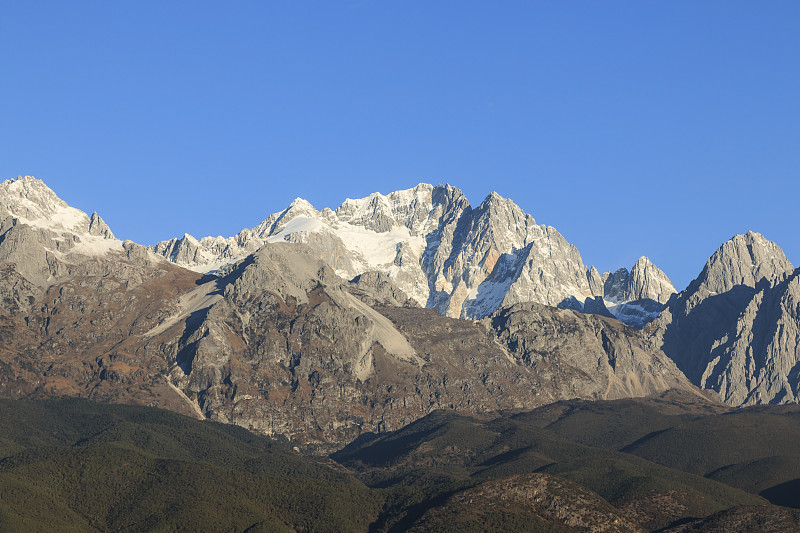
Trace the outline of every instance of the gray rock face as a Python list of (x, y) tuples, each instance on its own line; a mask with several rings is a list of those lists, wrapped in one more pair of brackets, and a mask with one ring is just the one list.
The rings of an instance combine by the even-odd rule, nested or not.
[[(454, 187), (421, 184), (414, 188), (383, 195), (376, 193), (366, 198), (346, 201), (335, 210), (325, 209), (319, 211), (299, 197), (285, 210), (270, 216), (256, 227), (244, 230), (233, 238), (206, 237), (198, 241), (189, 235), (156, 244), (152, 251), (180, 265), (200, 271), (226, 271), (226, 265), (251, 253), (266, 242), (294, 242), (308, 245), (342, 277), (350, 279), (369, 271), (383, 272), (403, 292), (418, 304), (452, 317), (482, 318), (502, 306), (531, 301), (553, 306), (564, 305), (581, 310), (586, 299), (604, 295), (603, 280), (595, 268), (585, 268), (578, 251), (553, 228), (540, 225), (511, 201), (493, 192), (474, 210), (461, 191)], [(671, 284), (661, 271), (645, 260), (637, 262), (632, 275), (625, 274), (623, 291), (615, 294), (614, 306), (639, 298), (663, 298)], [(634, 323), (639, 324), (655, 315), (649, 312), (636, 317)], [(627, 297), (634, 294), (647, 295), (634, 298)], [(629, 314), (619, 313), (624, 321)]]
[(628, 282), (629, 282), (630, 274), (626, 268), (621, 268), (613, 273), (606, 273), (603, 286), (603, 294), (606, 298), (615, 300), (618, 299), (623, 301), (627, 299), (626, 296), (629, 289)]
[(649, 299), (665, 305), (671, 296), (677, 292), (668, 277), (646, 257), (640, 257), (632, 268), (627, 285), (624, 299), (631, 301), (636, 300)]
[(668, 277), (646, 257), (640, 257), (630, 271), (622, 268), (613, 273), (608, 273), (605, 277), (603, 295), (605, 299), (611, 302), (624, 302), (647, 299), (664, 304), (668, 301), (671, 295), (677, 292)]
[[(6, 180), (0, 184), (0, 263), (8, 266), (29, 284), (41, 292), (50, 286), (86, 268), (99, 258), (119, 258), (145, 265), (164, 262), (163, 258), (150, 252), (144, 247), (129, 241), (123, 242), (115, 238), (109, 227), (96, 212), (90, 217), (85, 213), (68, 205), (40, 180), (27, 176), (14, 180)], [(125, 283), (135, 283), (135, 275)]]
[(349, 282), (349, 290), (360, 299), (371, 306), (417, 307), (417, 303), (408, 298), (392, 281), (387, 274), (375, 271), (371, 271), (358, 275)]
[(29, 282), (40, 288), (44, 288), (52, 278), (62, 276), (65, 270), (57, 257), (71, 246), (72, 242), (59, 240), (54, 232), (20, 223), (17, 219), (7, 216), (0, 225), (0, 263), (9, 265)]
[(696, 385), (718, 392), (725, 402), (734, 406), (767, 403), (798, 402), (800, 383), (800, 312), (800, 283), (798, 275), (779, 247), (758, 233), (750, 232), (734, 237), (719, 248), (708, 261), (700, 275), (670, 303), (669, 307), (648, 328), (655, 340)]
[(96, 211), (91, 216), (88, 232), (90, 235), (102, 237), (106, 239), (115, 239), (115, 238), (111, 230), (102, 218), (98, 214)]
[(0, 302), (2, 302), (1, 308), (12, 314), (25, 315), (30, 313), (34, 304), (41, 297), (42, 293), (41, 289), (29, 282), (26, 278), (16, 271), (13, 265), (5, 264), (0, 271)]
[(500, 342), (508, 348), (515, 358), (535, 372), (543, 381), (555, 384), (554, 390), (562, 397), (553, 400), (575, 397), (603, 399), (643, 396), (670, 389), (687, 389), (685, 377), (667, 355), (656, 348), (646, 336), (615, 321), (600, 316), (579, 313), (565, 309), (559, 310), (533, 303), (525, 303), (502, 309), (485, 319)]
[(793, 267), (777, 244), (767, 240), (761, 235), (752, 231), (742, 235), (736, 235), (720, 247), (707, 262), (700, 274), (682, 294), (686, 293), (683, 310), (686, 314), (708, 297), (726, 293), (741, 286), (753, 288), (762, 281), (772, 284), (786, 274), (792, 271)]
[(587, 278), (591, 292), (593, 296), (598, 296), (602, 297), (605, 292), (604, 287), (604, 283), (602, 277), (596, 268), (593, 265), (587, 272)]

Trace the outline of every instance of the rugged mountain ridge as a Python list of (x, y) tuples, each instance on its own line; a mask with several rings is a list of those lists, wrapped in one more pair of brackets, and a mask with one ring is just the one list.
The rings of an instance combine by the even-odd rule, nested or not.
[(589, 272), (590, 286), (602, 288), (592, 290), (603, 295), (582, 302), (575, 300), (564, 302), (559, 306), (586, 312), (616, 318), (630, 326), (640, 328), (651, 321), (663, 311), (669, 298), (677, 292), (668, 277), (645, 256), (638, 259), (630, 271), (624, 267), (612, 273), (608, 272), (601, 275), (592, 267)]
[(608, 273), (602, 276), (604, 287), (604, 298), (609, 301), (622, 303), (632, 301), (647, 299), (660, 303), (665, 304), (676, 291), (668, 277), (646, 257), (640, 257), (631, 270), (621, 269), (612, 274)]
[(683, 291), (672, 300), (667, 309), (648, 328), (657, 344), (673, 359), (687, 376), (698, 386), (717, 391), (725, 402), (734, 406), (767, 403), (796, 402), (800, 399), (800, 275), (777, 245), (754, 231), (732, 237), (713, 254), (698, 277)]
[[(311, 268), (303, 284), (347, 287), (338, 291), (370, 309), (424, 304), (440, 313), (471, 317), (513, 316), (506, 311), (517, 302), (555, 301), (568, 291), (586, 291), (603, 296), (567, 297), (558, 306), (620, 319), (639, 327), (648, 321), (669, 302), (669, 308), (645, 331), (655, 345), (641, 349), (651, 356), (661, 348), (697, 386), (717, 391), (731, 405), (798, 401), (800, 383), (797, 273), (778, 246), (755, 233), (737, 236), (722, 246), (709, 260), (699, 277), (680, 295), (672, 295), (672, 283), (645, 257), (631, 268), (601, 275), (594, 267), (585, 271), (579, 253), (552, 228), (541, 226), (509, 200), (493, 194), (474, 210), (455, 187), (421, 185), (409, 190), (344, 202), (337, 210), (318, 211), (299, 198), (289, 208), (236, 237), (233, 247), (230, 239), (193, 240), (149, 250), (129, 241), (119, 241), (96, 213), (91, 216), (68, 206), (39, 180), (27, 177), (0, 183), (0, 259), (4, 262), (0, 292), (8, 314), (32, 321), (44, 297), (53, 299), (45, 308), (50, 313), (71, 299), (65, 293), (53, 298), (53, 287), (63, 290), (77, 278), (113, 293), (111, 280), (128, 291), (141, 286), (147, 295), (168, 275), (180, 289), (167, 293), (179, 302), (149, 305), (152, 328), (169, 329), (164, 317), (184, 317), (186, 335), (172, 349), (185, 351), (195, 324), (214, 316), (206, 311), (223, 299), (227, 276), (247, 269), (230, 261), (239, 254), (260, 249), (263, 242), (305, 244), (304, 261), (321, 260), (330, 268)], [(180, 292), (198, 276), (169, 266), (163, 254), (174, 262), (218, 261), (221, 269), (189, 294)], [(573, 389), (581, 398), (599, 394), (600, 381), (592, 378)], [(349, 361), (347, 370), (367, 364), (368, 347), (353, 349), (360, 362)], [(502, 346), (500, 325), (492, 318), (483, 324)], [(170, 374), (170, 385), (186, 395), (176, 384), (185, 382), (186, 376)], [(537, 328), (545, 327), (547, 310), (531, 320)], [(561, 397), (544, 386), (538, 394), (539, 399)], [(629, 380), (623, 394), (632, 394), (640, 386)], [(602, 342), (598, 346), (608, 363), (614, 360)], [(308, 305), (299, 292), (287, 295), (302, 305)], [(213, 338), (221, 337), (220, 329), (208, 323)], [(349, 279), (352, 272), (362, 272), (343, 285), (338, 275)], [(105, 305), (104, 298), (91, 298), (93, 305)], [(649, 363), (632, 371), (649, 373)], [(377, 342), (366, 334), (358, 343)], [(572, 368), (585, 371), (586, 359)], [(362, 309), (351, 310), (357, 316), (370, 315)], [(191, 309), (191, 318), (182, 315), (180, 309)], [(279, 296), (290, 284), (272, 291)], [(203, 410), (194, 398), (191, 409)], [(554, 319), (562, 325), (569, 314)], [(569, 339), (571, 353), (579, 346)], [(572, 340), (583, 334), (572, 329)], [(85, 302), (70, 302), (71, 310)], [(108, 336), (92, 331), (91, 338)], [(246, 317), (247, 309), (235, 312)], [(128, 295), (114, 297), (124, 302)]]
[[(145, 247), (132, 242), (116, 239), (108, 226), (96, 212), (89, 216), (85, 213), (68, 205), (62, 200), (40, 180), (28, 176), (14, 180), (7, 180), (0, 183), (0, 261), (6, 269), (10, 269), (24, 279), (16, 288), (26, 287), (29, 296), (40, 295), (50, 285), (101, 258), (120, 258), (144, 264), (164, 262), (163, 258), (149, 252)], [(135, 276), (126, 283), (137, 283)]]
[[(204, 276), (178, 266), (133, 243), (90, 235), (89, 217), (83, 213), (80, 234), (57, 227), (32, 226), (20, 218), (6, 216), (0, 246), (5, 269), (0, 277), (0, 292), (7, 300), (0, 312), (0, 392), (7, 397), (74, 395), (100, 400), (157, 405), (202, 418), (231, 422), (266, 434), (287, 436), (300, 445), (325, 449), (350, 441), (362, 433), (395, 430), (437, 408), (476, 413), (505, 409), (521, 409), (568, 398), (614, 398), (656, 393), (674, 387), (698, 393), (677, 368), (640, 333), (610, 319), (539, 305), (493, 316), (481, 323), (445, 317), (433, 310), (414, 307), (387, 274), (370, 271), (348, 283), (311, 245), (281, 240), (264, 245), (217, 276)], [(273, 226), (311, 223), (298, 217), (283, 221), (276, 217)], [(400, 211), (412, 227), (426, 222), (409, 212)], [(485, 224), (494, 235), (492, 217), (477, 217), (471, 221)], [(79, 254), (86, 241), (109, 243)], [(308, 206), (296, 201), (294, 207), (308, 213)], [(487, 203), (508, 207), (508, 203), (495, 199)], [(442, 240), (462, 234), (441, 232)], [(500, 208), (485, 204), (485, 212)]]
[[(445, 316), (477, 319), (487, 316), (501, 307), (527, 301), (614, 316), (637, 328), (656, 316), (674, 289), (666, 276), (645, 257), (637, 261), (629, 275), (624, 268), (613, 275), (618, 285), (606, 283), (611, 274), (600, 275), (597, 269), (585, 267), (579, 252), (554, 228), (539, 224), (512, 201), (492, 192), (479, 206), (473, 208), (460, 190), (449, 185), (420, 184), (413, 188), (384, 195), (377, 193), (358, 200), (348, 199), (335, 210), (325, 208), (321, 212), (299, 197), (284, 211), (271, 215), (256, 227), (244, 230), (232, 238), (206, 237), (199, 240), (189, 235), (158, 243), (151, 249), (175, 263), (201, 272), (218, 269), (253, 252), (264, 243), (288, 241), (307, 244), (332, 266), (342, 278), (351, 279), (367, 271), (380, 271), (419, 305), (435, 309)], [(608, 293), (610, 297), (605, 302), (597, 300)]]

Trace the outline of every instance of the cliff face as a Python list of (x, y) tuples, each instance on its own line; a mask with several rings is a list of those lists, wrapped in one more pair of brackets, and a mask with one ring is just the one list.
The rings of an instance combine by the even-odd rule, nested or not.
[(518, 304), (500, 310), (485, 320), (494, 335), (516, 358), (544, 381), (553, 384), (552, 391), (557, 394), (551, 400), (576, 398), (612, 399), (647, 396), (671, 389), (689, 390), (686, 386), (686, 379), (671, 360), (643, 335), (615, 320), (595, 315), (555, 309), (537, 304)]

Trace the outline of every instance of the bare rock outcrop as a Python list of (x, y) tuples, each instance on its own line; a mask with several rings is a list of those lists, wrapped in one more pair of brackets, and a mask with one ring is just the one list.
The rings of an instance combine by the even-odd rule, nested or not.
[(372, 306), (417, 307), (419, 306), (393, 283), (391, 279), (387, 274), (381, 272), (371, 271), (362, 274), (352, 279), (349, 284), (349, 288), (351, 292), (366, 303)]

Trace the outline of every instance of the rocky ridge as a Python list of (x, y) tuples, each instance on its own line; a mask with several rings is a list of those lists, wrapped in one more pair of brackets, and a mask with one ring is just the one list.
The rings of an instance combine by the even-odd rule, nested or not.
[[(14, 300), (21, 305), (23, 296), (29, 302), (40, 297), (51, 286), (78, 273), (93, 270), (118, 269), (128, 287), (142, 282), (140, 273), (135, 273), (123, 266), (125, 261), (147, 265), (165, 262), (163, 258), (150, 252), (145, 247), (132, 242), (116, 239), (108, 226), (96, 212), (89, 216), (85, 213), (68, 205), (40, 180), (27, 176), (0, 182), (0, 262), (10, 277), (18, 276), (22, 281), (16, 284)], [(116, 258), (124, 262), (114, 265)], [(100, 265), (99, 260), (111, 260)], [(19, 292), (24, 286), (25, 295)]]
[(492, 192), (478, 207), (473, 208), (459, 189), (451, 186), (421, 184), (413, 188), (384, 195), (377, 193), (358, 200), (349, 199), (336, 209), (317, 210), (306, 201), (298, 198), (284, 211), (271, 215), (256, 227), (244, 230), (233, 237), (205, 237), (199, 240), (189, 235), (157, 243), (152, 250), (179, 265), (202, 272), (222, 269), (269, 242), (294, 242), (308, 245), (346, 280), (370, 271), (381, 272), (418, 305), (435, 309), (445, 316), (476, 319), (487, 316), (500, 307), (528, 301), (614, 316), (638, 328), (656, 316), (674, 289), (665, 275), (646, 258), (639, 259), (630, 274), (624, 268), (613, 275), (614, 283), (607, 283), (610, 273), (601, 276), (597, 270), (585, 266), (578, 251), (554, 228), (538, 224), (512, 201)]
[(619, 269), (613, 273), (608, 272), (601, 275), (592, 267), (589, 274), (590, 286), (602, 288), (593, 290), (603, 295), (582, 301), (574, 300), (564, 302), (559, 306), (594, 314), (616, 318), (630, 326), (640, 328), (655, 318), (665, 309), (667, 301), (676, 291), (668, 277), (645, 256), (638, 259), (631, 270), (624, 268)]

